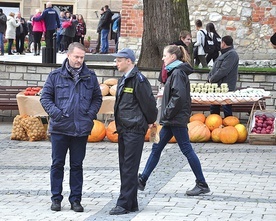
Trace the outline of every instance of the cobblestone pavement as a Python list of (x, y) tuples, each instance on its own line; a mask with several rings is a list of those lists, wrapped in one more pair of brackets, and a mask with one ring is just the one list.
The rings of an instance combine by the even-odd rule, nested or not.
[[(211, 189), (211, 193), (195, 197), (185, 195), (186, 190), (194, 186), (194, 177), (185, 159), (176, 144), (169, 144), (163, 152), (160, 162), (150, 178), (144, 191), (139, 193), (139, 207), (140, 211), (120, 216), (111, 216), (107, 213), (115, 205), (119, 192), (120, 181), (118, 168), (117, 145), (109, 142), (89, 143), (87, 149), (87, 153), (84, 165), (84, 183), (82, 204), (85, 208), (84, 213), (76, 213), (70, 210), (68, 199), (69, 192), (68, 181), (68, 163), (65, 169), (64, 192), (64, 199), (62, 203), (62, 211), (54, 212), (50, 210), (49, 172), (51, 161), (50, 141), (30, 142), (13, 141), (9, 139), (12, 127), (12, 123), (0, 122), (0, 221), (29, 221), (42, 220), (73, 221), (115, 220), (123, 221), (130, 220), (135, 221), (166, 220), (176, 221), (181, 220), (193, 221), (204, 220), (212, 221), (219, 220), (227, 220), (240, 221), (254, 220), (276, 221), (276, 146), (258, 146), (246, 144), (227, 145), (210, 143), (197, 144), (193, 145), (201, 161), (206, 179)], [(141, 171), (144, 167), (151, 148), (151, 143), (145, 143), (141, 164)]]

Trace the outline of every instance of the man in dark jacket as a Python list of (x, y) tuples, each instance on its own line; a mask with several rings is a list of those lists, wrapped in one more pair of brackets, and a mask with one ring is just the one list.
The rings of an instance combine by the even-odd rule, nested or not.
[[(239, 57), (237, 53), (233, 47), (233, 40), (231, 36), (224, 36), (221, 41), (221, 54), (217, 59), (214, 64), (212, 69), (209, 73), (208, 78), (208, 82), (213, 83), (217, 83), (219, 87), (222, 83), (227, 83), (228, 85), (229, 91), (235, 91), (236, 89), (236, 85), (238, 77), (238, 73)], [(228, 105), (222, 105), (224, 113), (224, 117), (231, 116), (232, 116), (232, 105), (230, 104)], [(211, 105), (210, 108), (210, 113), (212, 114), (216, 114), (220, 115), (220, 105)]]
[(150, 83), (144, 75), (142, 75), (135, 64), (135, 57), (134, 52), (130, 49), (123, 49), (117, 53), (112, 55), (116, 57), (116, 64), (119, 71), (124, 73), (123, 77), (119, 80), (116, 95), (116, 101), (114, 107), (114, 112), (116, 127), (118, 134), (119, 156), (119, 162), (121, 183), (120, 194), (115, 207), (109, 211), (110, 215), (119, 215), (128, 213), (138, 211), (137, 190), (138, 183), (137, 176), (141, 157), (144, 143), (144, 138), (148, 128), (148, 125), (154, 123), (156, 119), (157, 113), (156, 103), (152, 91)]
[(100, 21), (101, 25), (100, 24), (101, 36), (101, 50), (100, 54), (107, 54), (109, 49), (108, 36), (110, 30), (110, 26), (112, 21), (112, 18), (113, 14), (109, 8), (109, 6), (107, 5), (104, 6), (104, 11), (101, 17)]
[(51, 72), (46, 80), (40, 100), (43, 107), (50, 117), (49, 128), (49, 133), (51, 134), (52, 152), (52, 162), (50, 175), (51, 181), (52, 203), (51, 210), (56, 211), (61, 211), (62, 191), (62, 185), (64, 174), (64, 169), (66, 154), (69, 148), (70, 158), (70, 187), (71, 191), (69, 197), (69, 201), (71, 205), (71, 209), (77, 212), (84, 212), (81, 203), (83, 180), (83, 162), (86, 150), (87, 139), (91, 132), (93, 126), (93, 122), (101, 106), (102, 100), (102, 96), (97, 77), (94, 71), (88, 69), (84, 62), (85, 48), (81, 43), (75, 42), (69, 45), (67, 57), (61, 67)]
[(95, 54), (100, 52), (101, 40), (101, 28), (103, 21), (102, 19), (104, 11), (104, 7), (102, 7), (100, 13), (100, 18), (97, 29), (98, 36), (97, 39), (97, 44), (94, 52), (92, 53)]
[(17, 22), (20, 23), (20, 26), (16, 28), (16, 49), (18, 56), (19, 54), (23, 55), (25, 54), (24, 51), (24, 46), (25, 38), (28, 33), (28, 29), (27, 22), (22, 16), (21, 18), (21, 14), (22, 13), (18, 12), (16, 18)]
[(45, 22), (46, 29), (45, 38), (46, 44), (46, 48), (53, 48), (53, 35), (58, 27), (59, 29), (60, 27), (60, 21), (59, 16), (56, 10), (53, 9), (51, 1), (46, 3), (46, 8), (41, 15), (41, 16), (33, 18), (35, 22), (36, 21), (44, 20)]
[(4, 35), (6, 31), (6, 26), (7, 28), (6, 24), (7, 18), (5, 14), (3, 12), (2, 8), (0, 8), (0, 45), (1, 53), (0, 55), (4, 55)]

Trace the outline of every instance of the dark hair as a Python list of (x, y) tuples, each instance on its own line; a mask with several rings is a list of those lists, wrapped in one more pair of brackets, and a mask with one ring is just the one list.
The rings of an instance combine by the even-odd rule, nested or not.
[(190, 57), (188, 53), (183, 46), (179, 45), (180, 46), (174, 45), (169, 45), (167, 46), (163, 49), (168, 51), (167, 52), (171, 54), (175, 54), (177, 59), (181, 61), (186, 62), (190, 64)]
[(229, 35), (222, 37), (222, 38), (221, 42), (222, 41), (228, 46), (232, 46), (233, 44), (233, 38), (230, 36)]
[(3, 11), (2, 8), (0, 8), (0, 12), (2, 15)]
[(179, 35), (179, 39), (181, 40), (181, 38), (186, 38), (186, 36), (191, 36), (191, 33), (190, 32), (186, 30), (182, 30)]
[(104, 7), (106, 10), (110, 8), (108, 7), (110, 6), (106, 5)]
[(196, 28), (197, 27), (202, 27), (202, 21), (198, 19), (198, 20), (195, 21)]
[(215, 27), (213, 23), (209, 23), (206, 25), (206, 29), (208, 33), (211, 32), (217, 35), (218, 35), (218, 34), (215, 29)]
[(72, 53), (74, 49), (74, 48), (78, 48), (84, 51), (86, 50), (83, 44), (82, 44), (78, 42), (74, 42), (70, 44), (68, 48), (68, 53)]
[(76, 19), (76, 15), (75, 14), (71, 16), (73, 17), (71, 18)]

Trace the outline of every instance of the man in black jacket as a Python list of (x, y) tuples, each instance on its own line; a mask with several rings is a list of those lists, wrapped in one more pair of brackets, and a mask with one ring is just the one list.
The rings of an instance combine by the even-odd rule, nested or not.
[(128, 213), (138, 211), (138, 204), (137, 195), (138, 181), (137, 176), (141, 157), (143, 148), (145, 135), (148, 129), (148, 125), (154, 123), (156, 119), (157, 113), (156, 103), (152, 91), (150, 83), (144, 75), (142, 75), (135, 64), (135, 57), (134, 52), (130, 49), (123, 49), (117, 53), (112, 55), (116, 57), (116, 64), (119, 71), (124, 73), (123, 77), (118, 82), (116, 97), (116, 101), (114, 107), (114, 112), (116, 127), (118, 134), (119, 156), (119, 162), (121, 183), (120, 194), (115, 207), (108, 213), (111, 215), (119, 215)]
[(18, 56), (19, 54), (23, 55), (25, 54), (24, 51), (24, 44), (25, 38), (28, 33), (28, 29), (26, 20), (22, 17), (20, 12), (18, 12), (17, 15), (16, 19), (19, 24), (20, 22), (20, 26), (16, 28), (16, 49)]
[(109, 8), (109, 6), (107, 5), (104, 6), (104, 11), (102, 15), (100, 20), (100, 24), (101, 24), (99, 28), (100, 28), (101, 32), (101, 50), (100, 54), (107, 54), (109, 49), (108, 36), (110, 29), (111, 21), (112, 23), (112, 18), (113, 14)]

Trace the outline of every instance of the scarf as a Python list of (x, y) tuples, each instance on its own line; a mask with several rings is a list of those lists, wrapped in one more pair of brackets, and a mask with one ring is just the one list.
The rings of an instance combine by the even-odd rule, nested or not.
[(69, 65), (69, 61), (67, 60), (65, 64), (67, 70), (71, 75), (73, 77), (74, 81), (77, 81), (79, 79), (79, 75), (82, 70), (83, 66), (83, 65), (79, 68), (74, 68)]
[(183, 63), (183, 62), (179, 60), (176, 60), (174, 61), (166, 66), (165, 65), (165, 69), (169, 72), (173, 69), (179, 65)]

